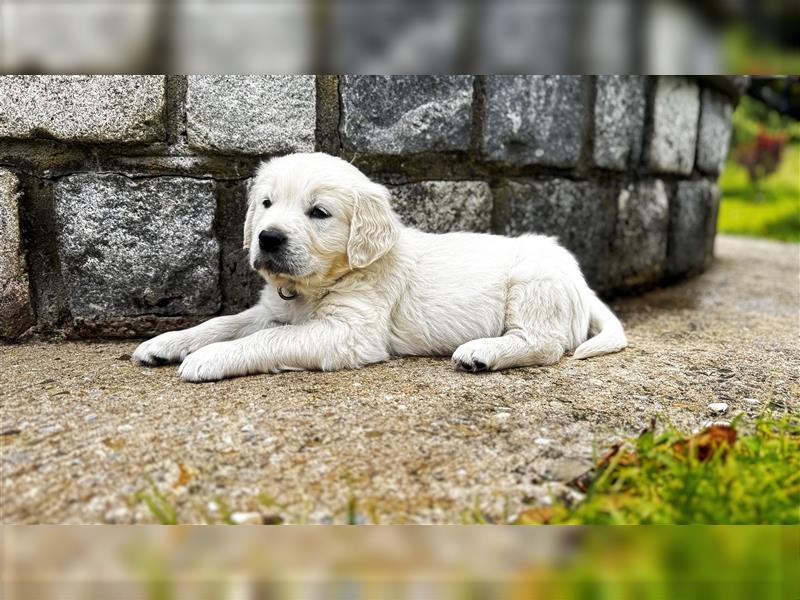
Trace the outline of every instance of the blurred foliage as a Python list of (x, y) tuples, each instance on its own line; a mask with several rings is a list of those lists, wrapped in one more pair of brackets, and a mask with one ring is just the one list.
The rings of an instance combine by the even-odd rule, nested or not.
[(688, 439), (672, 429), (656, 435), (654, 426), (646, 430), (637, 438), (616, 446), (598, 462), (594, 472), (570, 484), (586, 493), (584, 500), (572, 508), (563, 502), (522, 512), (517, 521), (521, 524), (800, 524), (800, 420), (785, 417), (779, 420), (763, 419), (758, 421), (753, 432), (740, 436), (733, 426), (713, 426)]
[(754, 526), (639, 527), (590, 527), (593, 534), (586, 537), (576, 559), (561, 571), (561, 583), (551, 597), (577, 599), (726, 599), (774, 599), (797, 598), (798, 588), (796, 562), (798, 554), (798, 532), (796, 527), (776, 527)]
[(750, 181), (746, 168), (731, 160), (727, 164), (726, 168), (720, 179), (722, 194), (718, 226), (719, 232), (755, 236), (787, 241), (800, 242), (800, 199), (798, 165), (800, 165), (800, 144), (788, 147), (778, 170), (755, 184)]
[(734, 157), (737, 163), (747, 169), (751, 184), (757, 184), (759, 180), (777, 171), (782, 161), (784, 152), (788, 139), (788, 135), (784, 133), (774, 134), (762, 131), (750, 142), (738, 145)]
[(720, 232), (757, 236), (787, 241), (800, 242), (800, 122), (781, 115), (751, 97), (744, 97), (733, 116), (733, 134), (731, 152), (719, 182), (722, 194), (718, 227)]
[(731, 26), (724, 34), (722, 46), (722, 52), (725, 62), (725, 72), (730, 73), (765, 74), (781, 74), (800, 73), (800, 51), (779, 45), (773, 40), (756, 35), (755, 31), (746, 25)]
[(800, 122), (771, 109), (763, 103), (749, 96), (743, 96), (732, 117), (733, 129), (732, 145), (733, 149), (752, 141), (761, 133), (766, 133), (772, 135), (786, 135), (788, 143), (800, 143)]

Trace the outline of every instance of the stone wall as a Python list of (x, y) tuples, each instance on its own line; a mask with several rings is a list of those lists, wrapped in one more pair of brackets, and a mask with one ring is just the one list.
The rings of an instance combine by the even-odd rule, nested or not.
[(4, 76), (0, 82), (0, 337), (11, 339), (53, 334), (82, 337), (147, 335), (246, 307), (259, 289), (259, 279), (249, 271), (241, 247), (246, 185), (260, 160), (287, 152), (318, 150), (341, 155), (393, 190), (395, 208), (407, 223), (432, 231), (471, 230), (516, 235), (527, 231), (555, 235), (576, 254), (591, 284), (605, 295), (634, 291), (698, 272), (711, 260), (719, 193), (715, 183), (727, 151), (731, 114), (743, 81), (733, 78), (516, 76), (367, 77), (356, 76)]

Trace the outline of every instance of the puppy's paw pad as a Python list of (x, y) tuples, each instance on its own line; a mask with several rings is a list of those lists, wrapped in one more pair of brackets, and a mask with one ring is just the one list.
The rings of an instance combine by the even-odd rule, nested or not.
[(180, 332), (170, 332), (161, 335), (142, 343), (137, 347), (132, 356), (133, 362), (146, 366), (151, 367), (161, 366), (172, 363), (179, 363), (188, 353), (189, 348), (185, 340), (182, 339)]
[(183, 381), (195, 383), (215, 381), (229, 377), (246, 374), (242, 361), (237, 361), (236, 356), (240, 355), (233, 342), (219, 342), (204, 347), (190, 354), (184, 358), (178, 369), (178, 375)]
[(165, 365), (177, 361), (168, 357), (157, 354), (153, 352), (144, 352), (136, 351), (133, 355), (131, 360), (137, 364), (148, 367), (156, 367)]
[(169, 364), (171, 361), (165, 357), (155, 356), (149, 356), (142, 359), (134, 359), (134, 361), (138, 362), (144, 366), (153, 367), (161, 366)]
[(213, 364), (202, 360), (202, 358), (189, 355), (181, 364), (178, 369), (178, 375), (184, 382), (198, 383), (217, 380), (221, 377), (214, 371), (216, 371)]
[(476, 373), (479, 372), (484, 372), (489, 370), (487, 364), (481, 361), (477, 360), (457, 360), (456, 363), (457, 368), (464, 371)]
[(481, 340), (476, 340), (464, 344), (456, 349), (452, 357), (452, 360), (458, 370), (474, 373), (492, 371), (492, 366), (491, 353), (487, 351)]

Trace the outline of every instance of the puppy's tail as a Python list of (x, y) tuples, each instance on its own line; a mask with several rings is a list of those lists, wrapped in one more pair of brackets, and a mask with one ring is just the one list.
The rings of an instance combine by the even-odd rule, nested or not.
[(621, 323), (612, 312), (596, 295), (592, 294), (590, 301), (590, 331), (598, 332), (595, 336), (587, 340), (576, 349), (573, 355), (574, 359), (583, 359), (619, 351), (629, 345)]

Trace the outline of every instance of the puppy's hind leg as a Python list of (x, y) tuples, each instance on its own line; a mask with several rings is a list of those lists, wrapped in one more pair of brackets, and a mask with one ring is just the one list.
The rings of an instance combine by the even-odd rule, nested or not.
[(588, 315), (581, 318), (580, 299), (576, 291), (567, 283), (547, 279), (514, 284), (510, 290), (506, 311), (505, 334), (499, 337), (478, 339), (468, 342), (457, 348), (452, 358), (457, 368), (472, 372), (495, 370), (525, 366), (537, 366), (554, 364), (568, 351), (573, 349), (578, 342), (581, 329), (588, 330)]
[(563, 346), (552, 340), (532, 340), (526, 337), (520, 332), (514, 331), (495, 338), (483, 338), (471, 341), (461, 345), (454, 353), (452, 359), (458, 369), (473, 372), (496, 370), (522, 366), (547, 365), (557, 362), (564, 353)]

